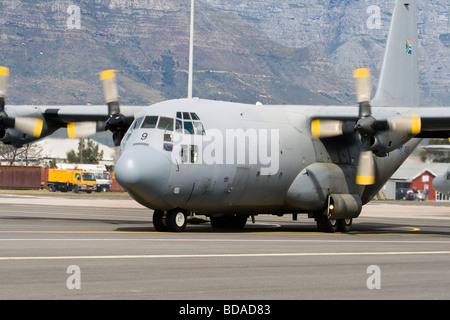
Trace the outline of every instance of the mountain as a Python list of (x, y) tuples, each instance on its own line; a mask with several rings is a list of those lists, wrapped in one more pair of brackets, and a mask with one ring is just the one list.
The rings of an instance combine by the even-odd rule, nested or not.
[[(0, 0), (0, 64), (10, 67), (11, 73), (7, 102), (13, 104), (104, 104), (98, 73), (106, 69), (118, 70), (118, 81), (122, 104), (146, 105), (167, 99), (185, 97), (187, 93), (188, 48), (189, 36), (189, 1), (164, 0), (56, 0), (52, 1)], [(354, 104), (352, 71), (355, 67), (370, 66), (376, 78), (381, 64), (393, 1), (330, 1), (308, 0), (300, 2), (294, 0), (242, 1), (196, 0), (194, 97), (253, 103), (259, 101), (265, 104)], [(448, 88), (449, 58), (448, 1), (419, 1), (422, 51), (422, 95), (427, 103), (448, 105), (450, 100)], [(381, 29), (372, 30), (365, 27), (368, 18), (367, 7), (377, 4), (381, 9)], [(80, 10), (79, 15), (73, 9), (74, 4)], [(72, 23), (78, 19), (79, 29)]]
[[(351, 70), (361, 67), (370, 67), (375, 78), (379, 75), (390, 25), (390, 21), (395, 1), (391, 0), (342, 0), (338, 1), (328, 0), (280, 0), (268, 1), (248, 0), (244, 2), (239, 0), (204, 0), (209, 4), (216, 8), (243, 18), (251, 25), (269, 36), (271, 40), (290, 48), (315, 48), (317, 52), (316, 61), (322, 61), (333, 64), (333, 69), (323, 71), (335, 73), (340, 82), (344, 83), (348, 92), (352, 92)], [(450, 22), (449, 18), (450, 0), (417, 0), (418, 10), (419, 45), (422, 99), (423, 105), (450, 105), (449, 79), (450, 71)], [(374, 29), (372, 18), (377, 9), (381, 17), (380, 25)], [(333, 96), (333, 92), (326, 92)]]

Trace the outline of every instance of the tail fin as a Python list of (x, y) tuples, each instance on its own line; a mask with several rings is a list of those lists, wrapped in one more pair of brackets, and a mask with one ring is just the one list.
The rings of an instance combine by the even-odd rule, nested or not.
[(418, 106), (420, 102), (419, 93), (418, 47), (417, 8), (416, 0), (396, 0), (394, 12), (392, 17), (391, 26), (386, 49), (383, 65), (381, 72), (377, 91), (371, 103), (372, 105), (381, 107), (386, 106), (396, 107), (407, 106)]

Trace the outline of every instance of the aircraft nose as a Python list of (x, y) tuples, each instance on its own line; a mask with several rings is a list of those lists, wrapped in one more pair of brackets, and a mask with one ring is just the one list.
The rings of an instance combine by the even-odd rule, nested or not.
[(115, 175), (117, 182), (129, 192), (133, 196), (146, 201), (151, 201), (160, 197), (164, 191), (164, 186), (166, 186), (169, 178), (171, 167), (171, 162), (164, 154), (149, 146), (133, 146), (124, 150), (117, 162), (115, 168)]

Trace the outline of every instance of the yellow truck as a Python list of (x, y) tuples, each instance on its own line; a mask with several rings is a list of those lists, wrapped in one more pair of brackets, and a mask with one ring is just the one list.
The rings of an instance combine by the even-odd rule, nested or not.
[(63, 192), (72, 191), (76, 193), (80, 191), (84, 191), (90, 194), (92, 191), (96, 191), (97, 185), (96, 179), (94, 173), (80, 170), (69, 170), (49, 169), (48, 173), (48, 177), (47, 186), (48, 190), (54, 192), (59, 191)]

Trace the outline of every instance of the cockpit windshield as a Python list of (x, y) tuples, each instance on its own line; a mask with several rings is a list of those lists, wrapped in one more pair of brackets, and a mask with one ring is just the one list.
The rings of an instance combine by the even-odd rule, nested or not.
[(133, 126), (133, 129), (139, 128), (144, 129), (153, 129), (155, 128), (167, 131), (175, 131), (179, 133), (193, 135), (206, 135), (205, 130), (202, 123), (200, 119), (196, 113), (190, 112), (176, 112), (176, 119), (167, 117), (149, 116), (142, 118), (136, 120)]
[(205, 131), (200, 119), (196, 113), (190, 112), (177, 112), (177, 116), (175, 128), (176, 131), (181, 133), (193, 135), (205, 135)]
[(173, 118), (161, 117), (158, 124), (158, 129), (162, 129), (168, 131), (173, 131), (174, 121), (174, 119)]
[(141, 128), (148, 128), (146, 129), (152, 128), (156, 128), (157, 120), (158, 122), (158, 117), (156, 116), (146, 116), (142, 124)]

